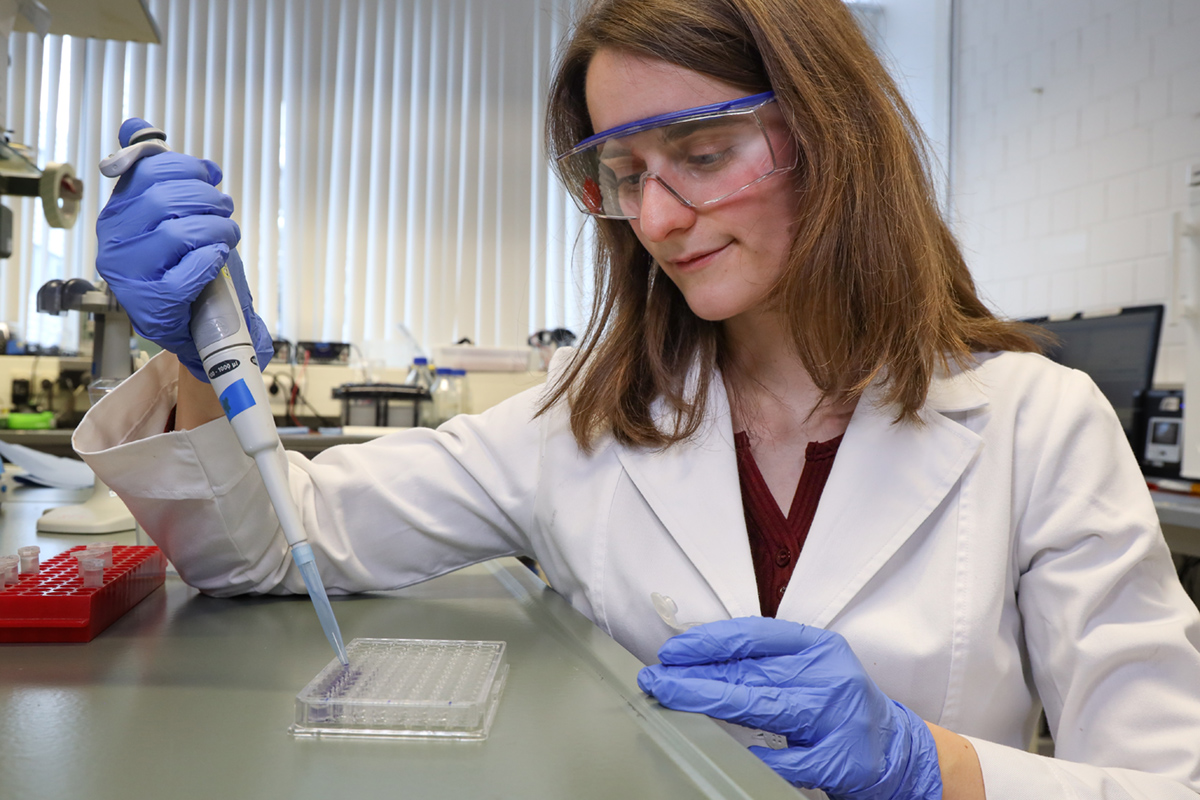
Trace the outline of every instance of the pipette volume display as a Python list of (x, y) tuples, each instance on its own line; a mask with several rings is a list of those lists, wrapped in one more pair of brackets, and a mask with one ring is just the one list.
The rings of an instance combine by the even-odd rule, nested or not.
[[(205, 371), (243, 450), (255, 460), (296, 564), (300, 571), (324, 632), (342, 664), (349, 664), (340, 630), (318, 572), (304, 528), (287, 484), (287, 461), (277, 432), (249, 330), (242, 312), (227, 265), (204, 289), (191, 307), (190, 331)], [(164, 133), (145, 124), (141, 128), (127, 120), (121, 131), (127, 146), (100, 162), (101, 172), (109, 177), (117, 177), (129, 169), (141, 158), (167, 151)]]

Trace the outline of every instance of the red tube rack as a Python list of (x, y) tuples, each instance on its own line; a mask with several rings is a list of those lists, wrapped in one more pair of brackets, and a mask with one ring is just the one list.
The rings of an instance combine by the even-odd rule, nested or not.
[(166, 560), (157, 546), (113, 546), (113, 567), (104, 570), (102, 587), (84, 588), (74, 553), (86, 547), (76, 547), (41, 564), (38, 574), (22, 574), (17, 585), (10, 585), (0, 592), (0, 643), (34, 642), (49, 643), (90, 641), (165, 581)]

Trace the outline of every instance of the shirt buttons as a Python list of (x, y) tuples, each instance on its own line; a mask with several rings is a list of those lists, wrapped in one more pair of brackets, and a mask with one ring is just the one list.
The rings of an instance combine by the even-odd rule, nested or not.
[(786, 585), (784, 586), (780, 586), (778, 590), (778, 594), (781, 598), (785, 593), (786, 589)]
[(778, 552), (775, 560), (778, 567), (785, 567), (789, 565), (792, 557), (790, 551), (786, 548), (781, 548)]

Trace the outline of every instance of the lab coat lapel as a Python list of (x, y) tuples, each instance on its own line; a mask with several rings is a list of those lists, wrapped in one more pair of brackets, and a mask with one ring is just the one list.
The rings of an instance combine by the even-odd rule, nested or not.
[(801, 554), (779, 608), (778, 616), (825, 628), (948, 495), (980, 448), (981, 437), (942, 413), (969, 410), (987, 402), (969, 376), (935, 378), (921, 416), (925, 425), (894, 424), (895, 409), (878, 405), (878, 389), (872, 386), (860, 401), (841, 444)]
[[(757, 588), (745, 525), (731, 423), (723, 382), (718, 375), (711, 384), (709, 415), (693, 439), (662, 450), (618, 448), (618, 455), (628, 475), (660, 521), (713, 590), (732, 617), (760, 614)], [(662, 423), (670, 421), (657, 405), (655, 418)]]

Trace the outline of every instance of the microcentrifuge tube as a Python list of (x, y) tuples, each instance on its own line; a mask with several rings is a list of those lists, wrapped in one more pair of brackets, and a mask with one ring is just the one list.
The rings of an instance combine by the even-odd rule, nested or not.
[(103, 577), (104, 561), (102, 557), (96, 556), (85, 556), (79, 560), (81, 574), (84, 587), (89, 588), (101, 587), (103, 584)]
[(3, 571), (3, 578), (5, 585), (13, 585), (17, 584), (19, 579), (18, 572), (19, 558), (15, 555), (9, 555), (0, 558), (0, 567)]
[(103, 564), (103, 556), (95, 552), (84, 549), (70, 553), (76, 560), (81, 575), (83, 570), (82, 561), (86, 558), (98, 558)]
[(36, 545), (30, 546), (19, 547), (17, 551), (20, 562), (19, 568), (20, 574), (38, 574), (40, 567), (39, 560), (40, 548)]
[(104, 569), (111, 569), (113, 565), (113, 561), (112, 550), (115, 543), (107, 541), (90, 543), (85, 547), (88, 553), (97, 555), (102, 557), (104, 561)]

